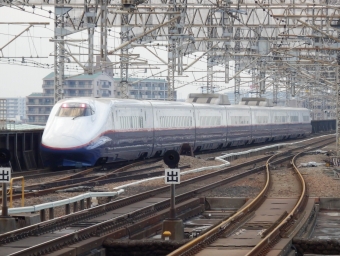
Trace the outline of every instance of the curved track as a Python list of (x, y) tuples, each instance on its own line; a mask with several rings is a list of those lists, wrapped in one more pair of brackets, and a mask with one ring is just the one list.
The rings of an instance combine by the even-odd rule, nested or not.
[[(239, 256), (243, 255), (254, 256), (266, 255), (280, 239), (286, 235), (288, 231), (294, 229), (293, 226), (306, 205), (308, 197), (306, 191), (306, 185), (303, 178), (295, 164), (295, 160), (305, 151), (313, 150), (311, 148), (305, 149), (301, 152), (302, 147), (300, 147), (300, 152), (296, 152), (294, 157), (288, 156), (284, 156), (287, 152), (277, 154), (270, 157), (266, 164), (266, 182), (264, 187), (257, 197), (225, 221), (202, 234), (197, 238), (193, 240), (171, 253), (169, 256), (186, 255), (198, 255), (202, 256), (211, 255), (226, 255)], [(286, 161), (292, 158), (293, 167), (300, 185), (301, 193), (298, 199), (276, 199), (266, 198), (271, 186), (271, 182), (270, 167), (274, 160), (279, 161), (280, 159)], [(315, 148), (329, 144), (329, 140), (315, 143), (318, 146), (312, 146)], [(289, 214), (284, 210), (291, 208)], [(237, 233), (237, 236), (230, 235)]]
[[(169, 186), (164, 187), (119, 200), (58, 218), (0, 235), (0, 256), (17, 255), (27, 256), (32, 255), (40, 255), (44, 252), (50, 252), (68, 247), (70, 245), (94, 238), (101, 241), (108, 235), (118, 238), (134, 235), (133, 227), (138, 226), (137, 231), (151, 224), (157, 225), (170, 215), (167, 209), (170, 205), (169, 197), (160, 197), (159, 194), (168, 192)], [(254, 169), (249, 170), (249, 166), (252, 166), (256, 163), (263, 163), (269, 156), (245, 163), (191, 179), (181, 183), (179, 187), (194, 183), (199, 183), (205, 180), (209, 177), (218, 176), (223, 173), (247, 169), (242, 173), (188, 192), (180, 195), (176, 197), (176, 204), (179, 210), (179, 216), (185, 219), (199, 214), (204, 210), (199, 204), (199, 199), (196, 199), (196, 195), (203, 192), (236, 180), (250, 174), (263, 170), (263, 165)], [(196, 208), (196, 212), (187, 211), (185, 210)], [(35, 246), (28, 245), (34, 241)], [(53, 231), (53, 235), (49, 234)]]
[[(5, 255), (20, 255), (24, 256), (35, 255), (41, 255), (58, 250), (62, 250), (66, 251), (71, 250), (78, 246), (81, 248), (88, 248), (93, 242), (97, 246), (108, 236), (118, 239), (124, 237), (133, 237), (141, 232), (147, 227), (151, 227), (159, 225), (169, 214), (168, 208), (170, 204), (169, 197), (160, 197), (160, 193), (167, 193), (169, 189), (168, 185), (164, 187), (119, 200), (61, 217), (4, 234), (0, 236), (0, 246), (1, 244), (0, 256)], [(267, 156), (235, 166), (230, 167), (191, 179), (181, 183), (179, 187), (184, 187), (192, 183), (200, 183), (206, 180), (210, 177), (218, 176), (224, 173), (245, 169), (242, 173), (232, 176), (182, 194), (176, 197), (176, 204), (180, 218), (186, 219), (199, 214), (203, 211), (196, 196), (201, 193), (262, 170), (265, 169), (264, 162), (270, 157)], [(234, 226), (240, 221), (247, 219), (247, 214), (248, 211), (239, 211), (236, 215), (217, 227), (218, 232), (213, 232), (213, 236), (209, 236), (209, 232), (216, 229), (216, 227), (198, 238), (206, 237), (205, 242), (209, 241), (209, 243), (217, 239), (219, 234), (224, 233), (227, 228)], [(281, 161), (286, 161), (291, 156), (284, 156), (275, 159), (275, 164)], [(262, 165), (249, 171), (249, 166), (253, 166), (256, 163)], [(258, 201), (260, 204), (264, 198), (258, 197)], [(201, 250), (196, 245), (194, 251)], [(267, 174), (269, 171), (269, 163), (267, 166)], [(319, 142), (314, 142), (309, 144), (321, 143)], [(288, 152), (294, 150), (289, 148)], [(31, 247), (32, 243), (37, 245)], [(307, 146), (303, 145), (300, 148)]]

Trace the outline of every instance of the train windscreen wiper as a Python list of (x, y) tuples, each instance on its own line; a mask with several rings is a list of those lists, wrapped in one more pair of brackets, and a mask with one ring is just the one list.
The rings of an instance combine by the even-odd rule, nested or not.
[(75, 118), (83, 116), (83, 114), (76, 116), (71, 120), (74, 120)]

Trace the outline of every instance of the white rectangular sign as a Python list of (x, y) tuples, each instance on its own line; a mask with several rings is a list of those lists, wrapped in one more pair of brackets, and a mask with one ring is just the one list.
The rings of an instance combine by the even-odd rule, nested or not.
[(11, 177), (11, 168), (5, 167), (7, 168), (1, 167), (0, 168), (0, 183), (10, 183)]
[(180, 184), (180, 169), (165, 169), (165, 184)]

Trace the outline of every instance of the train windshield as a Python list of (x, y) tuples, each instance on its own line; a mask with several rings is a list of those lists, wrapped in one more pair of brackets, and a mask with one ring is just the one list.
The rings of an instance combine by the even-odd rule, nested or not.
[(74, 117), (89, 116), (94, 114), (94, 112), (90, 106), (90, 105), (83, 103), (63, 103), (60, 108), (57, 114), (57, 116), (62, 117)]

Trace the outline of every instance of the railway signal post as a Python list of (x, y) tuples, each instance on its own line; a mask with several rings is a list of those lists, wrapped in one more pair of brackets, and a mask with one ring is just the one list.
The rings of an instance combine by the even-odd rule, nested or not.
[(12, 218), (8, 215), (7, 196), (7, 183), (10, 183), (11, 177), (11, 169), (12, 168), (8, 167), (10, 158), (10, 154), (9, 150), (5, 149), (0, 149), (0, 181), (2, 184), (2, 204), (0, 220), (0, 234), (16, 229), (16, 223), (14, 218)]
[(182, 219), (176, 218), (175, 199), (175, 184), (180, 184), (180, 169), (178, 169), (178, 165), (180, 158), (178, 152), (174, 150), (170, 150), (165, 153), (163, 159), (165, 163), (170, 169), (165, 169), (165, 184), (170, 184), (170, 192), (171, 196), (170, 201), (170, 218), (163, 221), (162, 239), (165, 239), (167, 237), (163, 234), (170, 232), (170, 240), (182, 240), (184, 237), (184, 229)]

